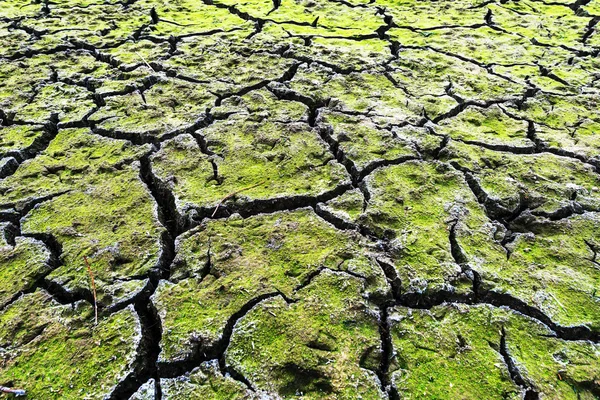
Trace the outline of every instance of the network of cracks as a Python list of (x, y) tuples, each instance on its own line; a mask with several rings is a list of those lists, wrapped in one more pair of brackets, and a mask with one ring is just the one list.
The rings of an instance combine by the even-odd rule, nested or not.
[(420, 2), (405, 0), (171, 0), (7, 0), (0, 13), (0, 386), (24, 389), (30, 398), (174, 399), (178, 398), (323, 399), (435, 398), (592, 399), (600, 397), (600, 60), (600, 1), (470, 0)]

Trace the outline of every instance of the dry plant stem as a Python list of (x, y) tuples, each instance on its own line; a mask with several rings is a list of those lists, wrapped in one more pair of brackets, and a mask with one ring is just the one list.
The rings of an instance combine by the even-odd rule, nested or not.
[(134, 53), (145, 63), (145, 64), (151, 71), (156, 72), (153, 67), (149, 64), (143, 56), (137, 52)]
[(91, 267), (86, 256), (84, 256), (84, 259), (86, 266), (89, 277), (90, 275), (91, 284), (93, 295), (94, 302), (95, 320), (95, 325), (99, 324), (98, 323), (98, 317), (97, 298), (96, 289), (94, 277)]
[(266, 180), (264, 180), (258, 183), (241, 189), (233, 192), (224, 197), (217, 205), (211, 217), (215, 216), (221, 204), (230, 198), (244, 191), (246, 191), (259, 186), (266, 182)]

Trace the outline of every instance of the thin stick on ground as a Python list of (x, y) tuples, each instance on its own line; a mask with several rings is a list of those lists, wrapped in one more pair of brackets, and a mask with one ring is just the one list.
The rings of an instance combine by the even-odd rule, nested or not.
[(94, 276), (90, 265), (86, 256), (84, 256), (84, 259), (89, 277), (90, 277), (91, 285), (93, 296), (94, 303), (95, 319), (95, 323), (97, 326), (98, 322), (98, 316), (97, 299), (96, 288)]
[(149, 64), (143, 56), (137, 52), (134, 52), (145, 64), (151, 71), (156, 72), (153, 67)]
[(214, 217), (222, 203), (240, 193), (244, 191), (246, 191), (261, 185), (265, 183), (267, 181), (265, 180), (262, 181), (258, 183), (241, 189), (233, 192), (224, 197), (217, 205), (211, 217)]

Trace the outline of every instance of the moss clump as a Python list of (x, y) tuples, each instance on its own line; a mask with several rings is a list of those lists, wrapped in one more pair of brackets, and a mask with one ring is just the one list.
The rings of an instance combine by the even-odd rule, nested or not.
[(137, 132), (158, 137), (177, 129), (191, 126), (197, 119), (201, 118), (206, 108), (213, 104), (215, 97), (203, 88), (183, 82), (166, 79), (162, 79), (142, 94), (138, 91), (123, 96), (109, 97), (106, 101), (106, 106), (94, 114), (92, 118), (97, 121), (100, 128), (131, 134), (132, 140)]
[(299, 300), (289, 304), (279, 296), (261, 303), (254, 308), (236, 324), (229, 348), (226, 353), (226, 362), (240, 372), (258, 388), (274, 392), (285, 398), (300, 396), (307, 399), (329, 399), (359, 397), (365, 399), (381, 399), (386, 397), (381, 390), (379, 381), (371, 368), (376, 367), (381, 345), (378, 328), (378, 315), (363, 299), (363, 282), (359, 279), (340, 272), (324, 271), (307, 286), (298, 292)]
[(254, 392), (249, 390), (245, 385), (240, 382), (236, 381), (227, 375), (223, 375), (219, 369), (217, 359), (210, 362), (205, 362), (185, 376), (181, 378), (169, 379), (161, 379), (160, 383), (163, 395), (167, 398), (182, 398), (194, 400), (212, 399), (219, 400), (227, 400), (246, 399), (257, 400), (262, 398), (260, 392)]
[(460, 173), (443, 164), (435, 162), (407, 162), (400, 165), (381, 168), (366, 178), (366, 184), (371, 197), (363, 215), (358, 220), (380, 234), (393, 238), (391, 245), (397, 271), (403, 283), (404, 290), (408, 292), (420, 292), (443, 289), (456, 290), (448, 285), (461, 286), (462, 282), (455, 282), (455, 278), (460, 275), (461, 269), (453, 257), (449, 236), (451, 227), (460, 218), (474, 219), (480, 223), (485, 220), (485, 215)]
[(46, 197), (48, 199), (35, 207), (21, 220), (21, 229), (24, 234), (37, 235), (50, 235), (61, 245), (60, 266), (48, 278), (63, 285), (70, 291), (89, 290), (89, 279), (83, 261), (83, 255), (90, 258), (99, 292), (100, 302), (110, 304), (131, 296), (144, 285), (144, 280), (132, 280), (127, 278), (143, 276), (156, 267), (161, 251), (160, 238), (164, 230), (159, 223), (155, 204), (148, 189), (140, 178), (139, 166), (132, 162), (142, 156), (146, 148), (134, 146), (123, 141), (103, 138), (92, 134), (83, 129), (68, 129), (61, 131), (44, 152), (35, 158), (24, 162), (15, 173), (0, 183), (0, 202), (4, 208), (14, 207), (19, 210), (32, 201)]
[(93, 316), (93, 308), (80, 302), (73, 308), (56, 304), (42, 291), (23, 296), (0, 313), (0, 343), (2, 343), (2, 362), (0, 366), (0, 383), (25, 388), (29, 398), (60, 399), (93, 398), (101, 398), (109, 395), (116, 384), (130, 372), (140, 338), (139, 322), (131, 306), (100, 320), (96, 327), (92, 326)]
[(231, 118), (223, 122), (216, 122), (201, 132), (208, 144), (208, 148), (214, 155), (203, 154), (194, 137), (187, 135), (182, 135), (166, 143), (152, 158), (153, 168), (157, 176), (172, 187), (179, 208), (182, 212), (192, 208), (213, 208), (226, 196), (247, 187), (258, 185), (235, 196), (243, 201), (260, 200), (301, 196), (317, 196), (349, 184), (349, 177), (343, 167), (334, 161), (326, 146), (311, 129), (308, 125), (303, 123), (287, 124), (276, 122), (266, 122), (258, 123), (251, 120)]
[(25, 126), (13, 125), (15, 126), (3, 127), (0, 128), (0, 154), (7, 155), (21, 155), (24, 150), (28, 150), (43, 133), (42, 126)]
[[(220, 95), (239, 93), (242, 89), (270, 81), (280, 79), (291, 66), (300, 62), (293, 59), (284, 58), (266, 51), (250, 52), (244, 39), (252, 32), (249, 25), (245, 30), (226, 33), (213, 37), (192, 37), (177, 47), (181, 49), (181, 54), (176, 54), (163, 64), (183, 75), (204, 83), (210, 92)], [(265, 69), (266, 64), (269, 68)]]
[(368, 166), (383, 162), (417, 157), (417, 153), (413, 146), (387, 130), (378, 129), (376, 125), (368, 119), (346, 115), (338, 112), (325, 111), (320, 116), (320, 122), (330, 126), (332, 130), (331, 136), (339, 145), (340, 150), (356, 167), (359, 172)]
[(484, 191), (508, 210), (513, 211), (524, 205), (534, 213), (546, 215), (577, 202), (583, 208), (591, 211), (599, 209), (600, 193), (597, 189), (600, 185), (600, 178), (591, 165), (584, 164), (577, 160), (548, 153), (534, 154), (517, 154), (493, 151), (456, 142), (452, 142), (445, 151), (444, 158), (472, 171)]
[(469, 107), (454, 118), (444, 120), (439, 123), (439, 127), (435, 128), (436, 133), (449, 136), (453, 139), (468, 142), (474, 142), (499, 146), (530, 147), (534, 145), (527, 137), (528, 122), (513, 119), (504, 114), (502, 110), (499, 106), (493, 106), (487, 109), (476, 107)]
[(253, 299), (266, 294), (280, 292), (291, 298), (296, 296), (296, 289), (320, 268), (349, 271), (365, 277), (367, 284), (367, 293), (374, 298), (384, 297), (388, 289), (381, 271), (370, 255), (365, 243), (354, 235), (339, 232), (316, 216), (312, 211), (302, 210), (242, 219), (234, 216), (227, 220), (212, 221), (180, 238), (177, 243), (177, 256), (173, 268), (172, 282), (163, 282), (153, 297), (161, 318), (164, 331), (161, 346), (161, 359), (168, 360), (178, 359), (189, 353), (191, 341), (199, 341), (208, 347), (219, 339), (229, 318)]
[(522, 399), (522, 390), (512, 380), (507, 366), (500, 352), (501, 329), (507, 317), (506, 313), (496, 313), (493, 308), (486, 306), (471, 307), (463, 305), (437, 306), (430, 311), (399, 308), (390, 313), (392, 343), (396, 354), (392, 367), (392, 382), (398, 392), (406, 394), (408, 398), (425, 398), (432, 399), (455, 398), (491, 398)]
[(7, 303), (21, 292), (26, 291), (32, 287), (37, 281), (40, 278), (51, 271), (50, 260), (50, 253), (41, 242), (28, 238), (16, 237), (14, 247), (9, 245), (0, 247), (0, 307), (4, 307)]
[[(600, 362), (598, 345), (584, 341), (569, 342), (554, 338), (548, 328), (520, 314), (507, 309), (483, 305), (472, 306), (462, 305), (443, 305), (426, 310), (395, 309), (390, 315), (392, 341), (396, 354), (393, 364), (393, 384), (398, 392), (405, 394), (409, 398), (500, 398), (521, 399), (526, 388), (518, 385), (523, 385), (545, 397), (567, 399), (593, 398), (590, 382), (598, 379), (598, 369)], [(509, 357), (516, 371), (509, 371), (507, 363)], [(522, 380), (517, 386), (515, 374)]]
[(477, 229), (475, 225), (459, 225), (457, 229), (457, 239), (469, 261), (469, 265), (481, 274), (482, 288), (496, 292), (509, 294), (542, 311), (558, 324), (567, 325), (586, 325), (595, 330), (600, 327), (600, 302), (597, 294), (600, 290), (600, 279), (590, 246), (597, 249), (600, 238), (598, 234), (600, 221), (596, 213), (588, 213), (564, 220), (553, 222), (544, 220), (531, 224), (529, 232), (519, 233), (505, 246), (510, 251), (508, 260), (506, 251), (493, 236), (492, 226)]

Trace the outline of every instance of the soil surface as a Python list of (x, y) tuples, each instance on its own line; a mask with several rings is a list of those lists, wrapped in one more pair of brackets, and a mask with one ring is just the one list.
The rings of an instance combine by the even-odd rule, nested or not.
[(600, 0), (246, 0), (3, 0), (0, 9), (0, 386), (23, 390), (32, 399), (599, 399), (600, 391)]

